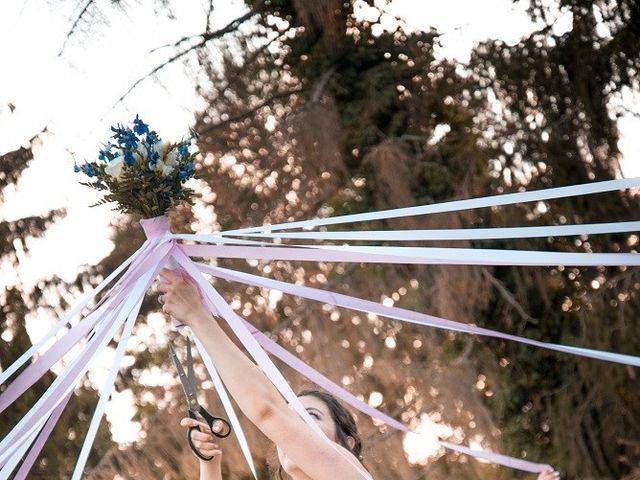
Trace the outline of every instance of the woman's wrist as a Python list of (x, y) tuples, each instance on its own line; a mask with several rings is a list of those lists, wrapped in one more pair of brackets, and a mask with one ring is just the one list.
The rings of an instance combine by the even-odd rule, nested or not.
[(189, 315), (188, 324), (195, 330), (205, 327), (211, 326), (213, 321), (213, 317), (211, 313), (204, 310), (195, 310)]
[(209, 461), (200, 460), (200, 480), (222, 480), (221, 455), (217, 455)]

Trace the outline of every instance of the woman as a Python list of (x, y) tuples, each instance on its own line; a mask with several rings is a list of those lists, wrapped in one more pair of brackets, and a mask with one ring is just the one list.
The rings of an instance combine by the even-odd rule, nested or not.
[[(362, 461), (362, 444), (353, 416), (330, 394), (314, 390), (306, 390), (298, 394), (300, 401), (328, 438), (341, 445)], [(194, 444), (203, 454), (214, 457), (210, 462), (200, 460), (200, 480), (222, 480), (221, 467), (221, 458), (222, 450), (218, 439), (210, 432), (207, 424), (188, 418), (183, 418), (180, 424), (185, 427), (198, 427), (200, 431), (194, 431), (192, 437)], [(284, 480), (288, 474), (295, 478), (300, 478), (296, 472), (299, 468), (290, 461), (286, 455), (280, 448), (276, 447), (277, 458), (269, 462), (269, 466), (272, 476), (276, 480)], [(214, 430), (219, 427), (214, 424)]]
[[(316, 422), (326, 437), (324, 438), (302, 420), (298, 414), (290, 408), (278, 391), (262, 372), (229, 338), (213, 316), (204, 305), (196, 287), (171, 270), (165, 268), (160, 273), (162, 281), (158, 286), (163, 310), (191, 328), (201, 341), (214, 362), (225, 384), (241, 410), (262, 432), (276, 444), (279, 463), (276, 479), (284, 478), (282, 472), (288, 474), (291, 480), (359, 480), (371, 478), (361, 464), (361, 443), (353, 417), (330, 394), (314, 391), (304, 391), (299, 396), (301, 403)], [(201, 431), (192, 433), (194, 442), (202, 453), (215, 458), (209, 462), (201, 462), (200, 480), (221, 480), (221, 449), (206, 425), (185, 417), (180, 424), (185, 427), (198, 426)], [(540, 474), (537, 480), (557, 480), (560, 474), (550, 470)], [(327, 437), (335, 443), (326, 442)]]
[[(301, 401), (309, 413), (317, 422), (324, 435), (309, 426), (286, 402), (278, 391), (262, 372), (229, 338), (213, 316), (203, 304), (197, 288), (169, 269), (163, 269), (160, 273), (162, 280), (158, 287), (163, 311), (171, 315), (180, 322), (190, 326), (202, 343), (215, 364), (227, 388), (244, 414), (269, 438), (276, 444), (282, 469), (294, 480), (359, 480), (371, 478), (350, 448), (355, 449), (359, 439), (349, 435), (341, 439), (330, 411), (322, 399), (314, 395), (303, 395)], [(194, 440), (202, 441), (203, 437), (197, 438), (194, 431)], [(211, 450), (220, 450), (216, 446)]]

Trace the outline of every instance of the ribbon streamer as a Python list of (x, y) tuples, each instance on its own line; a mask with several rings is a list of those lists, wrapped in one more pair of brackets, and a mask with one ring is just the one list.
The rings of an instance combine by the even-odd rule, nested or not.
[[(640, 221), (571, 225), (519, 227), (475, 228), (453, 229), (407, 230), (357, 231), (283, 232), (270, 233), (266, 232), (252, 233), (245, 233), (241, 235), (253, 238), (342, 241), (391, 241), (464, 240), (480, 240), (555, 237), (635, 232), (640, 231)], [(226, 238), (213, 235), (202, 236), (201, 241), (218, 241)], [(226, 241), (222, 243), (232, 244)]]
[(393, 307), (355, 297), (310, 287), (275, 280), (242, 272), (201, 264), (197, 264), (200, 271), (210, 274), (216, 277), (249, 285), (278, 290), (288, 294), (318, 301), (323, 303), (382, 316), (425, 326), (507, 340), (542, 348), (627, 365), (640, 367), (640, 357), (592, 349), (548, 343), (459, 322), (454, 321), (397, 307)]
[(386, 210), (366, 213), (346, 215), (303, 221), (289, 222), (277, 224), (231, 230), (224, 232), (228, 235), (281, 230), (297, 228), (304, 228), (396, 218), (467, 210), (488, 207), (492, 207), (537, 201), (542, 201), (560, 198), (566, 198), (640, 187), (640, 177), (620, 179), (530, 191), (502, 194), (440, 203), (436, 204)]
[(414, 247), (303, 245), (280, 247), (195, 245), (182, 245), (183, 251), (191, 257), (204, 257), (303, 261), (326, 262), (420, 264), (474, 265), (545, 266), (570, 265), (577, 266), (640, 266), (640, 254), (630, 253), (585, 253), (487, 249)]

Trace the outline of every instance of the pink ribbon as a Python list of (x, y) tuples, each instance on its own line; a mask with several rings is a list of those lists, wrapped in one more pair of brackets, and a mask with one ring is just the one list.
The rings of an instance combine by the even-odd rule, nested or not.
[(459, 322), (397, 307), (386, 306), (379, 303), (351, 296), (301, 285), (293, 284), (246, 273), (202, 264), (196, 264), (201, 271), (223, 279), (261, 287), (279, 290), (285, 293), (310, 299), (324, 303), (364, 312), (371, 313), (416, 324), (512, 341), (533, 346), (575, 355), (634, 366), (640, 366), (640, 357), (592, 349), (548, 343)]
[[(397, 430), (407, 433), (411, 432), (420, 435), (412, 429), (364, 402), (360, 400), (352, 394), (323, 375), (270, 339), (248, 322), (245, 323), (264, 349), (319, 386), (358, 410), (367, 415), (382, 421)], [(493, 463), (528, 472), (539, 473), (552, 468), (550, 465), (532, 462), (491, 452), (476, 450), (460, 445), (440, 440), (440, 444), (444, 447), (477, 458), (483, 459)]]

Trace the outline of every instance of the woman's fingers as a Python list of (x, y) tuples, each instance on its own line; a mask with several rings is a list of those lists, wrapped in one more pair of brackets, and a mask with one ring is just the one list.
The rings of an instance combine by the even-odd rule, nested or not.
[(177, 280), (183, 278), (172, 270), (167, 268), (164, 268), (160, 270), (159, 275), (160, 277), (170, 283)]
[(209, 457), (214, 457), (222, 454), (222, 450), (219, 444), (214, 441), (215, 437), (214, 437), (208, 424), (196, 420), (191, 418), (186, 417), (181, 420), (180, 425), (189, 428), (194, 428), (194, 430), (190, 430), (189, 434), (193, 445), (201, 455)]
[(184, 427), (194, 427), (198, 428), (202, 430), (202, 427), (209, 427), (206, 423), (193, 419), (189, 417), (185, 417), (180, 420), (180, 425)]
[(216, 421), (211, 429), (208, 424), (185, 416), (180, 423), (182, 427), (195, 428), (190, 434), (192, 441), (209, 442), (215, 446), (215, 448), (219, 448), (217, 444), (213, 440), (218, 439), (213, 435), (212, 431), (218, 432), (222, 430), (223, 426), (222, 421)]
[(213, 441), (213, 436), (211, 432), (205, 433), (198, 430), (192, 430), (191, 433), (191, 437), (192, 441), (207, 442), (215, 443)]
[(210, 457), (214, 457), (222, 454), (222, 450), (218, 449), (202, 449), (198, 447), (199, 452), (204, 456)]
[(211, 430), (215, 433), (219, 433), (223, 431), (224, 425), (222, 421), (218, 420), (216, 420), (213, 424), (211, 428)]
[(559, 480), (560, 476), (559, 472), (552, 470), (546, 470), (539, 475), (537, 480)]

